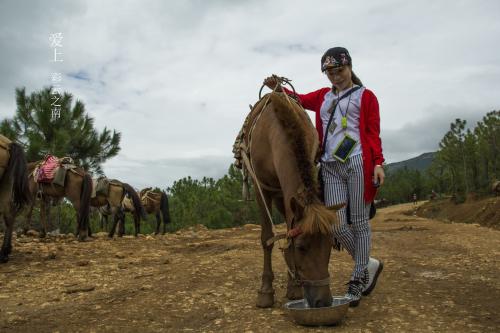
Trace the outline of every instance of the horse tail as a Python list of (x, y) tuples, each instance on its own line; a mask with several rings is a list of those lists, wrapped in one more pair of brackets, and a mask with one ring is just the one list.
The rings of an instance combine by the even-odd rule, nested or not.
[(4, 177), (12, 177), (13, 181), (13, 201), (14, 205), (17, 210), (21, 209), (25, 204), (29, 204), (31, 201), (31, 196), (28, 183), (27, 161), (22, 147), (17, 143), (14, 142), (10, 144), (10, 156)]
[(338, 224), (338, 220), (335, 209), (340, 207), (335, 207), (334, 209), (330, 209), (326, 207), (320, 203), (312, 203), (305, 206), (301, 225), (301, 229), (304, 234), (315, 234), (319, 233), (328, 235), (332, 234), (333, 230)]
[(141, 201), (136, 191), (130, 185), (126, 183), (122, 183), (123, 188), (125, 194), (130, 196), (131, 197), (134, 208), (134, 215), (139, 218), (141, 218), (144, 220), (148, 219), (147, 218), (146, 213)]
[(161, 192), (160, 207), (160, 211), (161, 209), (164, 224), (167, 224), (171, 222), (170, 217), (168, 199), (167, 194), (163, 191)]
[(88, 228), (89, 222), (90, 205), (92, 188), (92, 179), (89, 174), (85, 172), (82, 181), (82, 186), (80, 196), (80, 204), (78, 224), (82, 230), (86, 230)]

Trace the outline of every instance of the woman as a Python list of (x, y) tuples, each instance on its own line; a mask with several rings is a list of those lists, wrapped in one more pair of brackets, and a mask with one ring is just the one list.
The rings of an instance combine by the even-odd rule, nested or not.
[[(370, 257), (371, 231), (368, 219), (370, 206), (375, 196), (377, 187), (383, 184), (385, 176), (382, 165), (384, 161), (379, 133), (380, 129), (379, 107), (377, 99), (373, 92), (365, 88), (352, 70), (352, 60), (348, 50), (342, 47), (334, 47), (325, 52), (321, 59), (321, 69), (332, 84), (332, 88), (323, 88), (307, 94), (297, 94), (296, 96), (303, 107), (316, 113), (316, 127), (322, 147), (321, 166), (321, 175), (323, 179), (325, 204), (329, 206), (347, 202), (349, 206), (349, 225), (346, 207), (338, 211), (340, 226), (333, 235), (349, 253), (356, 262), (349, 282), (346, 297), (351, 298), (350, 306), (357, 306), (362, 295), (367, 295), (374, 289), (378, 276), (383, 268), (382, 262)], [(265, 79), (264, 84), (277, 91), (283, 91), (274, 76)], [(291, 91), (285, 88), (286, 93), (294, 95)]]

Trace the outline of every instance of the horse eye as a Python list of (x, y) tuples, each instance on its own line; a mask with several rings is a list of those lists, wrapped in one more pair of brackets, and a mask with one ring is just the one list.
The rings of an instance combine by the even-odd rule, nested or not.
[(302, 243), (297, 243), (295, 247), (297, 250), (304, 253), (304, 252), (308, 252), (306, 251), (308, 250), (306, 245), (305, 244), (301, 242)]

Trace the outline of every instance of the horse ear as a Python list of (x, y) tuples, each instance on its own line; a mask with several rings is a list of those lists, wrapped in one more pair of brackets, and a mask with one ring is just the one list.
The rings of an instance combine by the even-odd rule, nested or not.
[(340, 204), (329, 206), (328, 205), (327, 209), (335, 211), (337, 211), (341, 209), (345, 206), (346, 206), (346, 203), (342, 203)]

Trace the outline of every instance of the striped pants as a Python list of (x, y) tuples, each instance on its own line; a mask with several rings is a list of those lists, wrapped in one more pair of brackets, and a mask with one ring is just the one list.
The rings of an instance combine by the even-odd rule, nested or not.
[(351, 157), (344, 163), (338, 161), (328, 162), (323, 162), (321, 170), (324, 183), (324, 194), (326, 206), (344, 203), (349, 203), (351, 225), (347, 224), (347, 212), (345, 206), (336, 213), (339, 219), (339, 226), (334, 233), (334, 236), (353, 258), (355, 264), (351, 279), (361, 279), (364, 275), (364, 271), (367, 267), (370, 253), (371, 241), (371, 231), (368, 219), (369, 215), (370, 204), (365, 203), (364, 198), (364, 184), (362, 155), (360, 154)]

